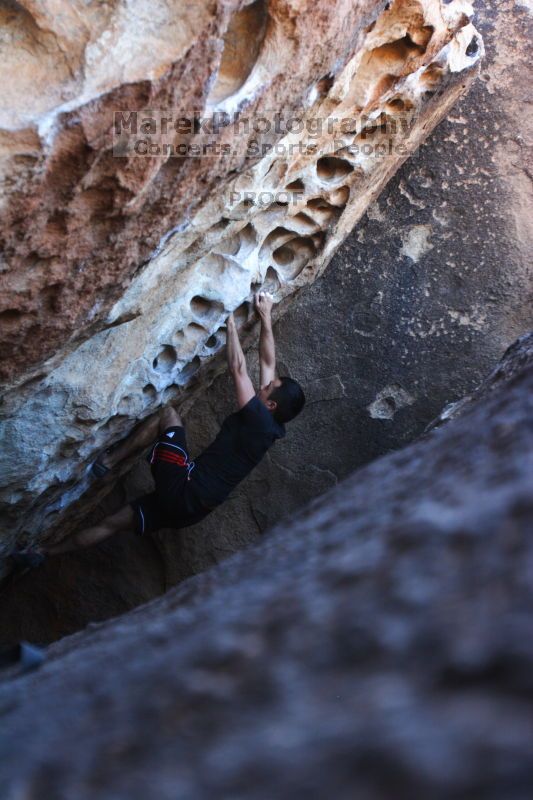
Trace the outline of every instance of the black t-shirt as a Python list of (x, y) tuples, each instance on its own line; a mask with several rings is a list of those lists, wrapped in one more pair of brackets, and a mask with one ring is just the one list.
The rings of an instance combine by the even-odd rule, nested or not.
[(195, 465), (190, 474), (191, 479), (187, 490), (203, 508), (212, 508), (222, 503), (233, 489), (252, 471), (275, 441), (286, 435), (285, 426), (277, 422), (261, 400), (255, 395), (245, 406), (225, 419), (215, 440), (201, 454), (195, 461)]

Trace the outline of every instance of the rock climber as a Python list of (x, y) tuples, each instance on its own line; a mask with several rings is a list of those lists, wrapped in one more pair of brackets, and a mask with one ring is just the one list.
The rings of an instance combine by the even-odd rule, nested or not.
[(235, 387), (238, 410), (225, 419), (216, 438), (193, 462), (190, 457), (183, 422), (175, 408), (166, 407), (128, 439), (104, 454), (91, 468), (97, 477), (103, 477), (125, 458), (153, 443), (148, 458), (155, 483), (154, 491), (136, 500), (94, 526), (79, 531), (57, 543), (37, 551), (33, 548), (16, 552), (11, 556), (19, 567), (34, 567), (47, 556), (59, 554), (93, 545), (120, 531), (134, 530), (143, 536), (163, 528), (179, 529), (196, 524), (226, 500), (231, 491), (252, 471), (275, 441), (285, 435), (285, 425), (299, 414), (305, 404), (305, 396), (299, 383), (289, 377), (278, 377), (276, 369), (275, 346), (271, 320), (272, 298), (262, 291), (253, 297), (261, 322), (259, 346), (260, 389), (256, 392), (248, 373), (233, 314), (227, 320), (227, 353), (228, 367)]

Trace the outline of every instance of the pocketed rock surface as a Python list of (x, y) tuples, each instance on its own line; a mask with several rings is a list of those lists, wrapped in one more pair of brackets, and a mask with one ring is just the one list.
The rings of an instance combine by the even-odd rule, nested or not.
[(0, 779), (5, 797), (106, 798), (278, 798), (456, 798), (468, 797), (525, 800), (531, 787), (533, 634), (532, 548), (533, 502), (533, 333), (519, 341), (463, 411), (416, 443), (361, 469), (270, 532), (259, 545), (247, 549), (139, 609), (51, 646), (46, 664), (28, 677), (5, 677), (0, 687)]
[[(260, 541), (265, 531), (366, 463), (413, 440), (447, 404), (473, 391), (512, 341), (533, 325), (531, 254), (533, 250), (531, 183), (528, 174), (531, 157), (531, 122), (526, 112), (531, 83), (529, 48), (532, 20), (525, 6), (492, 1), (476, 8), (476, 24), (487, 44), (483, 68), (472, 89), (393, 179), (337, 252), (325, 273), (311, 286), (293, 295), (286, 313), (275, 325), (280, 370), (302, 380), (309, 402), (301, 417), (289, 426), (287, 435), (223, 507), (198, 525), (177, 535), (170, 530), (144, 543), (130, 533), (115, 538), (94, 549), (54, 560), (3, 594), (0, 606), (0, 640), (47, 642), (150, 600), (181, 580), (215, 564), (247, 544)], [(221, 376), (207, 389), (200, 378), (193, 405), (185, 414), (190, 448), (194, 457), (214, 436), (223, 417), (235, 407), (231, 382)], [(148, 471), (142, 460), (81, 524), (90, 524), (151, 487)], [(379, 395), (391, 418), (372, 416), (370, 411)], [(247, 353), (253, 377), (258, 378), (252, 350)], [(403, 405), (389, 401), (407, 396), (414, 401)], [(21, 454), (17, 440), (10, 461)]]
[[(180, 544), (170, 532), (162, 538), (169, 574), (176, 580), (213, 564), (246, 542), (258, 541), (264, 531), (361, 466), (414, 440), (449, 402), (461, 400), (481, 382), (514, 339), (533, 328), (533, 187), (529, 176), (533, 155), (533, 116), (528, 112), (533, 76), (529, 55), (533, 18), (525, 6), (508, 2), (487, 2), (476, 6), (476, 24), (487, 46), (480, 77), (412, 159), (403, 166), (336, 253), (324, 275), (297, 296), (275, 328), (280, 370), (302, 381), (309, 402), (302, 416), (288, 426), (288, 437), (277, 445), (226, 506), (180, 537)], [(192, 452), (200, 451), (234, 403), (230, 380), (218, 378), (186, 417)], [(143, 472), (139, 467), (127, 483), (136, 492)], [(254, 354), (248, 355), (256, 377)]]
[(0, 20), (6, 30), (0, 63), (9, 77), (0, 123), (0, 250), (0, 381), (4, 397), (0, 412), (0, 574), (9, 548), (64, 536), (101, 502), (106, 490), (91, 484), (87, 469), (102, 450), (129, 435), (138, 423), (172, 401), (184, 411), (192, 407), (221, 367), (227, 315), (234, 310), (240, 330), (252, 341), (255, 332), (247, 329), (252, 295), (260, 286), (274, 293), (278, 314), (286, 310), (295, 294), (320, 276), (333, 254), (403, 161), (410, 156), (472, 83), (483, 59), (483, 41), (470, 19), (473, 11), (465, 0), (442, 3), (437, 0), (318, 0), (256, 0), (252, 2), (114, 2), (109, 4), (57, 3), (53, 12), (30, 1), (3, 5)]

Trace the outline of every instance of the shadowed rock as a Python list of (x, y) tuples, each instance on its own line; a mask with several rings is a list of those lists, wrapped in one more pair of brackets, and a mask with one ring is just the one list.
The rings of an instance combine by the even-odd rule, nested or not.
[(0, 779), (7, 796), (157, 798), (326, 798), (526, 798), (533, 776), (532, 753), (533, 593), (531, 580), (533, 507), (533, 333), (511, 347), (498, 368), (458, 415), (414, 444), (359, 471), (268, 533), (264, 541), (185, 583), (149, 605), (51, 646), (46, 664), (35, 674), (1, 685), (2, 729)]
[(220, 370), (225, 321), (231, 310), (252, 342), (250, 299), (260, 286), (274, 291), (278, 315), (287, 309), (291, 297), (322, 274), (334, 252), (404, 160), (409, 157), (469, 86), (478, 72), (484, 46), (470, 20), (471, 8), (461, 0), (442, 5), (438, 0), (318, 0), (309, 8), (298, 0), (206, 3), (156, 0), (147, 15), (144, 3), (115, 2), (104, 7), (75, 3), (56, 14), (29, 0), (0, 8), (0, 21), (8, 30), (0, 70), (9, 70), (8, 89), (0, 116), (1, 237), (0, 379), (3, 389), (0, 478), (0, 567), (9, 548), (65, 535), (96, 507), (111, 486), (95, 488), (88, 479), (88, 467), (101, 450), (129, 435), (137, 423), (171, 401), (186, 413)]

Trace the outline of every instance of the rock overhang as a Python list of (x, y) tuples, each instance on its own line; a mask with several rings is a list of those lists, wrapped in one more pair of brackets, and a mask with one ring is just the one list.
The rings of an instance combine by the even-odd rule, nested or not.
[[(335, 31), (341, 15), (353, 23), (348, 35), (343, 27), (328, 59), (322, 50), (311, 52), (317, 33), (301, 27), (301, 3), (235, 4), (217, 19), (212, 61), (179, 63), (182, 75), (198, 70), (200, 91), (180, 98), (176, 61), (158, 64), (127, 86), (108, 87), (103, 98), (83, 94), (47, 111), (32, 182), (46, 190), (36, 204), (35, 226), (20, 239), (6, 237), (4, 281), (11, 306), (3, 311), (5, 367), (11, 365), (11, 389), (4, 394), (3, 429), (5, 464), (1, 495), (10, 529), (34, 536), (70, 516), (95, 500), (86, 468), (100, 449), (127, 434), (135, 423), (169, 401), (186, 407), (219, 367), (226, 315), (233, 310), (250, 337), (250, 299), (255, 288), (268, 288), (283, 308), (293, 294), (320, 276), (333, 253), (399, 165), (409, 156), (472, 80), (484, 47), (470, 20), (471, 6), (458, 0), (443, 6), (433, 1), (366, 4), (364, 11), (346, 0), (331, 7), (315, 3), (318, 33)], [(135, 105), (149, 117), (163, 96), (168, 103), (170, 86), (177, 101), (172, 116), (190, 117), (191, 108), (231, 118), (217, 133), (219, 144), (234, 144), (237, 150), (227, 160), (199, 158), (113, 157), (113, 113)], [(252, 122), (286, 109), (280, 120), (298, 119), (300, 130), (257, 133)], [(3, 195), (10, 215), (19, 210), (28, 163), (16, 167), (15, 191)], [(292, 84), (282, 80), (300, 31), (299, 51), (306, 56)], [(11, 132), (16, 151), (21, 141), (36, 146), (34, 127)], [(246, 114), (251, 124), (247, 134), (236, 138), (232, 122), (241, 123)], [(37, 349), (25, 348), (24, 331), (40, 332)], [(239, 50), (239, 35), (251, 31), (252, 47)], [(253, 140), (266, 155), (246, 158)], [(21, 358), (10, 358), (10, 340), (18, 342)], [(67, 272), (58, 264), (60, 247), (66, 247)], [(63, 314), (65, 290), (75, 308)], [(103, 281), (97, 275), (103, 259), (109, 260)], [(27, 285), (32, 270), (38, 273), (34, 290)], [(201, 133), (195, 144), (209, 144), (210, 135)], [(59, 179), (69, 166), (69, 186)], [(26, 454), (15, 463), (11, 455), (22, 450)], [(74, 241), (84, 257), (75, 258)], [(205, 35), (200, 23), (195, 35)], [(93, 278), (93, 291), (84, 291)]]

